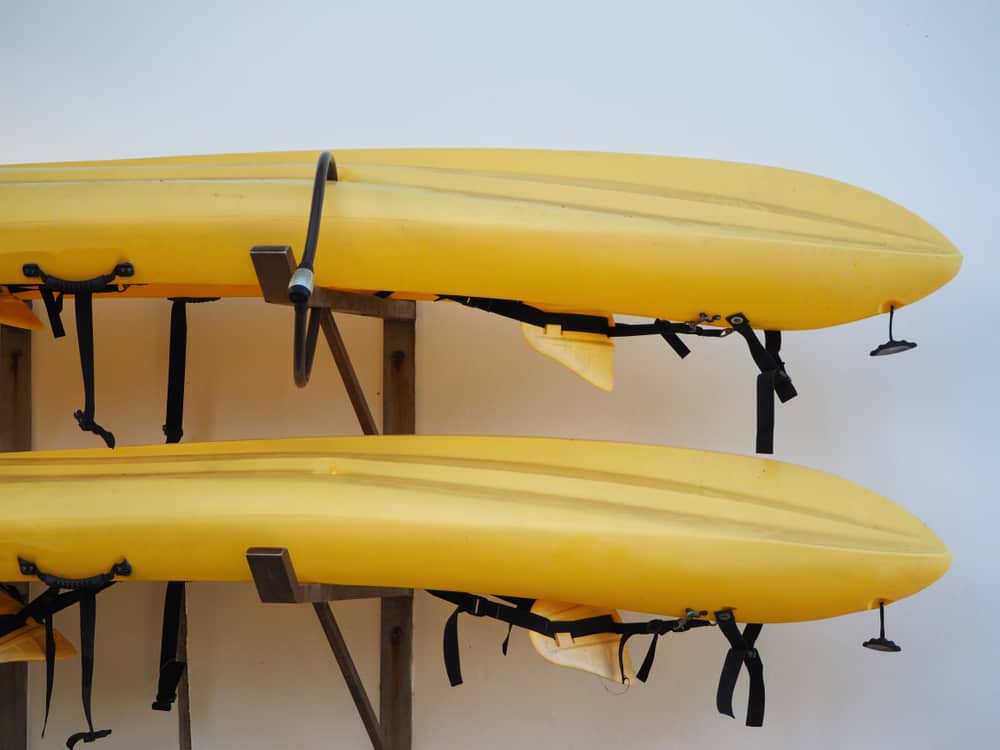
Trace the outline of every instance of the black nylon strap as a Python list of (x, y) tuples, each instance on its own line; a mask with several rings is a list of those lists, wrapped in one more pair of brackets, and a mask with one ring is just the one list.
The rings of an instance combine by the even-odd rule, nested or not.
[(724, 714), (734, 718), (732, 703), (734, 691), (741, 668), (745, 664), (750, 681), (746, 725), (758, 727), (763, 725), (765, 697), (762, 662), (759, 653), (755, 647), (755, 643), (762, 629), (761, 624), (749, 624), (740, 632), (731, 611), (727, 610), (715, 613), (717, 624), (730, 644), (720, 677), (717, 693), (717, 709)]
[(745, 339), (752, 357), (760, 372), (756, 382), (757, 427), (756, 442), (756, 452), (764, 454), (773, 454), (773, 441), (775, 412), (774, 399), (775, 393), (783, 404), (798, 394), (784, 368), (784, 364), (780, 357), (781, 335), (779, 331), (765, 331), (765, 344), (761, 343), (744, 313), (737, 313), (726, 318), (733, 329)]
[(660, 335), (682, 359), (691, 352), (677, 334), (686, 334), (707, 337), (722, 337), (728, 334), (728, 330), (716, 328), (705, 328), (687, 323), (677, 323), (659, 319), (651, 323), (642, 324), (610, 323), (606, 317), (569, 313), (554, 313), (545, 311), (522, 302), (500, 299), (451, 295), (438, 295), (437, 299), (457, 302), (461, 304), (542, 328), (548, 325), (558, 325), (565, 331), (599, 334), (614, 338), (632, 337), (650, 335)]
[[(78, 733), (69, 738), (67, 743), (69, 748), (81, 741), (90, 742), (110, 734), (110, 730), (94, 731), (90, 715), (90, 698), (92, 687), (94, 633), (96, 621), (96, 594), (114, 584), (105, 574), (84, 579), (65, 579), (41, 573), (33, 564), (27, 563), (33, 572), (28, 573), (51, 580), (66, 581), (74, 584), (75, 588), (62, 593), (58, 586), (51, 586), (16, 614), (0, 617), (0, 635), (4, 635), (22, 626), (30, 618), (42, 623), (45, 628), (45, 670), (46, 674), (45, 707), (42, 735), (46, 732), (53, 690), (56, 647), (53, 618), (56, 613), (75, 604), (80, 603), (81, 660), (82, 674), (82, 694), (86, 716), (90, 725), (90, 731)], [(19, 559), (23, 572), (27, 561)]]
[(617, 623), (611, 616), (606, 615), (570, 621), (556, 621), (531, 612), (525, 608), (505, 605), (482, 596), (467, 593), (429, 590), (428, 593), (457, 605), (459, 611), (478, 617), (486, 617), (537, 632), (550, 637), (557, 633), (566, 633), (575, 638), (607, 632), (625, 632), (618, 629), (635, 625), (640, 628), (635, 632), (646, 632), (644, 623), (631, 624)]
[[(647, 653), (639, 670), (636, 674), (637, 679), (643, 682), (647, 681), (655, 656), (657, 643), (661, 634), (658, 632), (653, 634)], [(623, 668), (622, 672), (624, 676)]]
[(152, 706), (153, 710), (170, 711), (177, 697), (177, 689), (187, 664), (177, 658), (181, 614), (185, 603), (185, 583), (173, 581), (167, 584), (165, 598), (161, 642), (160, 669), (157, 694)]
[(67, 739), (66, 746), (71, 750), (80, 741), (87, 743), (109, 736), (111, 729), (95, 730), (92, 715), (92, 695), (94, 664), (94, 650), (96, 627), (96, 595), (99, 591), (89, 587), (79, 591), (80, 623), (81, 685), (81, 695), (88, 731), (75, 733)]
[(762, 454), (773, 454), (773, 449), (775, 422), (775, 409), (774, 396), (776, 376), (776, 371), (766, 371), (759, 374), (756, 380), (756, 400), (757, 418), (755, 452)]
[(76, 325), (85, 397), (85, 408), (75, 412), (74, 416), (83, 431), (93, 433), (101, 437), (109, 448), (115, 448), (115, 436), (95, 422), (95, 385), (92, 292), (80, 292), (75, 295)]
[(540, 327), (548, 325), (560, 325), (564, 330), (607, 335), (612, 328), (605, 317), (568, 313), (550, 313), (522, 302), (490, 298), (452, 295), (440, 295), (438, 299), (450, 300), (464, 305)]
[(47, 588), (45, 591), (15, 614), (0, 616), (0, 636), (4, 636), (25, 625), (29, 618), (42, 623), (45, 629), (45, 646), (46, 694), (42, 736), (44, 737), (48, 719), (54, 682), (54, 671), (56, 651), (53, 622), (53, 614), (79, 601), (80, 591), (72, 591), (61, 594), (57, 588)]
[(43, 623), (44, 618), (50, 614), (54, 614), (79, 601), (79, 593), (72, 591), (61, 593), (56, 589), (49, 588), (16, 614), (4, 615), (0, 616), (0, 637), (4, 636), (23, 626), (29, 617)]
[[(75, 579), (57, 576), (43, 572), (33, 562), (18, 558), (20, 572), (26, 575), (34, 575), (50, 587), (17, 615), (23, 621), (31, 617), (44, 623), (46, 630), (46, 706), (43, 733), (47, 723), (54, 679), (54, 667), (56, 651), (52, 618), (55, 613), (77, 602), (80, 608), (81, 695), (89, 731), (76, 733), (67, 739), (67, 747), (71, 749), (80, 741), (88, 743), (110, 735), (111, 729), (94, 731), (91, 707), (94, 661), (94, 645), (96, 625), (96, 595), (113, 584), (116, 575), (127, 576), (131, 574), (131, 566), (127, 560), (114, 564), (108, 572), (85, 578)], [(60, 588), (68, 589), (67, 593), (60, 593)]]
[(108, 736), (112, 733), (110, 729), (86, 732), (80, 732), (70, 736), (67, 740), (66, 747), (72, 750), (78, 742), (90, 743)]
[(463, 612), (462, 608), (458, 606), (446, 622), (443, 635), (443, 651), (446, 670), (450, 685), (454, 687), (462, 684), (463, 680), (461, 671), (458, 632), (458, 616)]
[(132, 263), (118, 263), (110, 273), (86, 280), (67, 280), (47, 274), (36, 264), (23, 264), (22, 271), (26, 277), (40, 279), (39, 292), (43, 299), (55, 339), (65, 335), (65, 330), (61, 321), (62, 295), (71, 293), (75, 298), (76, 324), (85, 392), (85, 408), (74, 413), (75, 418), (83, 431), (93, 433), (101, 437), (109, 448), (114, 448), (115, 436), (94, 421), (94, 354), (92, 300), (93, 294), (117, 291), (112, 285), (117, 277), (132, 277), (135, 272)]
[(168, 444), (180, 442), (183, 435), (183, 422), (185, 387), (187, 338), (186, 300), (177, 299), (172, 302), (171, 314), (166, 417), (163, 429)]
[(452, 687), (462, 684), (458, 630), (458, 616), (465, 613), (478, 617), (487, 617), (551, 637), (563, 632), (575, 638), (604, 633), (620, 634), (619, 653), (619, 665), (623, 683), (625, 682), (624, 665), (624, 650), (626, 642), (632, 635), (649, 634), (654, 637), (637, 677), (643, 681), (647, 680), (654, 658), (657, 637), (672, 632), (682, 632), (692, 628), (711, 625), (708, 621), (695, 619), (707, 613), (690, 610), (686, 618), (674, 620), (651, 620), (646, 622), (626, 623), (619, 622), (609, 615), (563, 621), (550, 619), (533, 613), (522, 604), (533, 600), (512, 599), (519, 602), (518, 606), (505, 605), (475, 594), (437, 590), (427, 590), (431, 594), (457, 606), (446, 622), (443, 639), (443, 648), (446, 670)]
[(63, 308), (63, 297), (61, 294), (57, 297), (52, 290), (46, 287), (41, 287), (39, 291), (43, 301), (47, 313), (54, 338), (61, 338), (66, 335), (65, 328), (62, 322), (61, 316)]
[(170, 328), (168, 375), (166, 413), (163, 429), (167, 444), (179, 443), (183, 436), (183, 422), (185, 395), (186, 363), (188, 331), (187, 320), (187, 305), (218, 301), (218, 297), (205, 298), (197, 297), (178, 297), (169, 299), (172, 303)]
[(636, 678), (643, 683), (647, 681), (655, 658), (657, 642), (660, 636), (673, 632), (682, 632), (693, 627), (709, 625), (710, 623), (692, 619), (690, 617), (683, 620), (653, 620), (643, 623), (622, 623), (622, 636), (619, 644), (618, 657), (621, 680), (624, 685), (627, 680), (624, 668), (624, 653), (627, 642), (633, 635), (644, 634), (651, 634), (652, 638), (640, 668), (636, 673)]
[(672, 330), (664, 330), (660, 332), (662, 337), (666, 342), (681, 359), (685, 358), (690, 354), (690, 350), (677, 334)]
[(451, 686), (461, 685), (463, 681), (461, 670), (458, 631), (458, 619), (460, 614), (465, 613), (479, 617), (488, 617), (551, 636), (555, 632), (578, 632), (573, 637), (607, 631), (607, 626), (616, 624), (610, 616), (606, 616), (558, 624), (566, 628), (555, 631), (553, 621), (516, 606), (511, 606), (492, 601), (484, 597), (465, 593), (431, 590), (427, 593), (455, 604), (456, 608), (446, 622), (443, 635), (443, 651), (446, 670)]
[(42, 733), (42, 737), (44, 737), (50, 712), (50, 708), (54, 682), (54, 672), (56, 653), (56, 645), (54, 635), (53, 618), (53, 614), (50, 613), (44, 616), (43, 620), (46, 638), (45, 659), (46, 678), (45, 697), (45, 709)]
[(94, 730), (91, 707), (94, 665), (94, 646), (96, 626), (96, 592), (92, 589), (80, 590), (80, 632), (81, 674), (81, 693), (85, 717), (88, 725), (88, 731), (75, 733), (67, 739), (66, 746), (71, 750), (80, 741), (87, 743), (109, 736), (112, 730)]
[(512, 632), (513, 628), (513, 624), (509, 622), (507, 632), (501, 646), (502, 655), (506, 656), (508, 653), (510, 639)]
[(777, 365), (776, 378), (774, 389), (780, 400), (783, 404), (796, 396), (797, 392), (790, 378), (785, 370), (785, 364), (780, 355), (782, 340), (781, 331), (771, 330), (765, 330), (765, 349)]
[[(513, 604), (519, 609), (529, 612), (535, 600), (527, 598), (508, 597), (498, 596), (500, 598)], [(508, 629), (501, 646), (501, 651), (505, 657), (508, 653), (510, 640), (514, 626), (513, 623), (508, 623)]]

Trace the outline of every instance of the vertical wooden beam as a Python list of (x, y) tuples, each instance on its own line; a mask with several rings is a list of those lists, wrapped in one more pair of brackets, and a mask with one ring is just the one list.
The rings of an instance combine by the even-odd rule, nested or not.
[(179, 624), (177, 659), (187, 665), (178, 684), (177, 703), (178, 725), (178, 744), (179, 750), (192, 750), (191, 718), (190, 707), (189, 667), (187, 643), (188, 635), (187, 606), (187, 593), (186, 588), (182, 597)]
[(381, 599), (380, 680), (380, 720), (387, 750), (410, 750), (412, 742), (412, 688), (413, 630), (413, 600), (412, 595), (403, 597), (390, 597)]
[[(412, 743), (412, 678), (413, 600), (411, 596), (383, 598), (381, 602), (380, 675), (380, 721), (387, 750), (410, 750)], [(383, 324), (383, 434), (412, 434), (415, 430), (415, 320), (385, 320)]]
[(31, 339), (29, 331), (0, 325), (0, 452), (27, 451), (31, 449)]
[[(29, 331), (0, 326), (0, 452), (31, 450), (31, 340)], [(0, 750), (26, 750), (28, 746), (27, 735), (27, 665), (23, 663), (0, 663)], [(17, 587), (25, 597), (28, 593), (26, 584)]]
[(383, 325), (383, 434), (414, 434), (415, 428), (415, 320), (384, 320)]

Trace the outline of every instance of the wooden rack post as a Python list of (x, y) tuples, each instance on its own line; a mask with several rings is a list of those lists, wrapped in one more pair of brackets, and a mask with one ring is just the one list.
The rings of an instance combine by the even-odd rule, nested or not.
[[(283, 564), (271, 551), (249, 550), (248, 560), (263, 601), (311, 602), (376, 750), (410, 750), (412, 742), (412, 659), (413, 615), (412, 590), (341, 586), (298, 584), (286, 552)], [(320, 325), (364, 434), (377, 434), (376, 424), (331, 312), (335, 311), (383, 318), (383, 431), (387, 434), (412, 434), (415, 430), (415, 303), (317, 288), (312, 296), (309, 306), (323, 310)], [(0, 451), (31, 450), (31, 353), (29, 332), (0, 325)], [(377, 597), (381, 599), (380, 626), (380, 688), (378, 718), (364, 689), (328, 602), (332, 600)], [(22, 664), (0, 664), (0, 750), (27, 750), (27, 664)], [(288, 305), (287, 284), (295, 267), (290, 247), (256, 247), (250, 252), (266, 302)], [(186, 672), (178, 689), (179, 743), (181, 750), (191, 749), (190, 709)], [(186, 623), (183, 617), (179, 644), (181, 659), (186, 657)], [(268, 580), (286, 589), (282, 595), (268, 585)]]
[[(0, 452), (25, 451), (31, 449), (31, 339), (29, 331), (0, 325)], [(6, 663), (0, 665), (0, 750), (26, 750), (28, 746), (27, 737), (27, 663)], [(27, 597), (28, 586), (20, 583), (17, 590)]]

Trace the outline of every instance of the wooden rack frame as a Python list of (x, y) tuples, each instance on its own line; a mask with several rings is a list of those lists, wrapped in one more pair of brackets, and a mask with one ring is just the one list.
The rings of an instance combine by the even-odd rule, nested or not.
[[(412, 589), (299, 584), (287, 550), (254, 548), (247, 551), (247, 559), (262, 602), (312, 604), (375, 750), (410, 750), (412, 742), (412, 670), (413, 608)], [(383, 432), (387, 434), (412, 434), (415, 430), (415, 303), (316, 288), (308, 305), (321, 311), (320, 325), (364, 434), (378, 434), (376, 423), (332, 313), (338, 312), (383, 318)], [(31, 341), (29, 332), (0, 326), (0, 451), (31, 450)], [(379, 709), (377, 715), (357, 671), (330, 605), (329, 601), (376, 597), (381, 599)], [(27, 746), (27, 669), (25, 664), (0, 664), (0, 750), (26, 750)], [(265, 302), (288, 305), (287, 286), (296, 264), (290, 247), (261, 246), (250, 253)], [(191, 750), (190, 709), (186, 674), (178, 689), (179, 748)], [(178, 657), (186, 659), (186, 617), (182, 617)]]
[[(31, 450), (32, 437), (31, 416), (31, 337), (28, 331), (0, 325), (0, 452)], [(27, 663), (0, 663), (0, 750), (26, 750), (28, 746), (27, 720), (28, 716)], [(18, 584), (19, 591), (26, 596), (28, 589), (27, 584)]]
[[(312, 603), (375, 750), (410, 750), (412, 742), (412, 661), (413, 611), (412, 590), (317, 584), (299, 584), (287, 550), (254, 548), (247, 551), (247, 559), (262, 602)], [(412, 434), (415, 430), (415, 302), (352, 294), (317, 288), (310, 297), (310, 307), (322, 309), (321, 328), (364, 434), (377, 434), (377, 427), (333, 316), (334, 311), (383, 318), (383, 432), (387, 434)], [(381, 598), (379, 712), (376, 716), (328, 601), (373, 597)], [(296, 264), (291, 248), (284, 246), (259, 246), (250, 251), (264, 300), (270, 303), (289, 305), (287, 288)]]

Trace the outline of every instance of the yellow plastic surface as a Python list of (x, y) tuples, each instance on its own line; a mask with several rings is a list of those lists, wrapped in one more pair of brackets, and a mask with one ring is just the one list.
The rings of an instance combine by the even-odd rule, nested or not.
[[(35, 661), (44, 661), (46, 644), (45, 626), (29, 617), (25, 625), (0, 638), (0, 663)], [(73, 646), (58, 630), (54, 630), (54, 637), (56, 648), (55, 655), (58, 660), (75, 656), (76, 651)], [(22, 610), (22, 605), (4, 592), (0, 591), (0, 615), (15, 614)]]
[(40, 330), (43, 326), (41, 321), (27, 305), (26, 303), (8, 293), (4, 288), (0, 286), (0, 324), (29, 329)]
[[(328, 187), (316, 269), (317, 285), (418, 298), (442, 293), (529, 301), (551, 308), (687, 320), (707, 314), (745, 313), (756, 327), (788, 330), (824, 327), (871, 316), (916, 301), (946, 283), (958, 271), (962, 256), (944, 236), (911, 212), (875, 194), (832, 180), (777, 168), (684, 158), (576, 152), (441, 149), (334, 151), (340, 181)], [(257, 281), (247, 252), (254, 245), (289, 245), (302, 254), (317, 151), (303, 151), (0, 167), (0, 285), (27, 282), (21, 266), (35, 262), (51, 275), (73, 279), (92, 278), (127, 260), (136, 266), (131, 295), (257, 295)]]
[(676, 616), (686, 611), (734, 608), (742, 621), (769, 622), (812, 620), (870, 608), (914, 594), (942, 576), (951, 559), (943, 543), (913, 515), (872, 491), (817, 471), (764, 459), (643, 445), (529, 438), (387, 436), (231, 442), (74, 451), (0, 454), (0, 580), (25, 580), (17, 565), (18, 554), (57, 576), (82, 577), (108, 570), (112, 563), (127, 557), (134, 569), (133, 580), (249, 581), (245, 552), (252, 546), (287, 547), (301, 581), (471, 591), (572, 602)]
[[(636, 679), (627, 643), (622, 654), (622, 666), (619, 665), (619, 649), (621, 636), (613, 633), (601, 633), (573, 639), (567, 634), (558, 634), (553, 638), (529, 630), (530, 641), (538, 653), (548, 661), (559, 666), (568, 667), (596, 675), (613, 682), (630, 681)], [(610, 615), (617, 623), (622, 621), (617, 610), (571, 603), (537, 600), (531, 607), (531, 612), (553, 620), (570, 621)]]
[(588, 382), (605, 391), (612, 391), (614, 384), (614, 342), (606, 335), (572, 331), (563, 331), (559, 326), (549, 325), (543, 328), (522, 322), (521, 327), (522, 335), (532, 349), (563, 365)]

